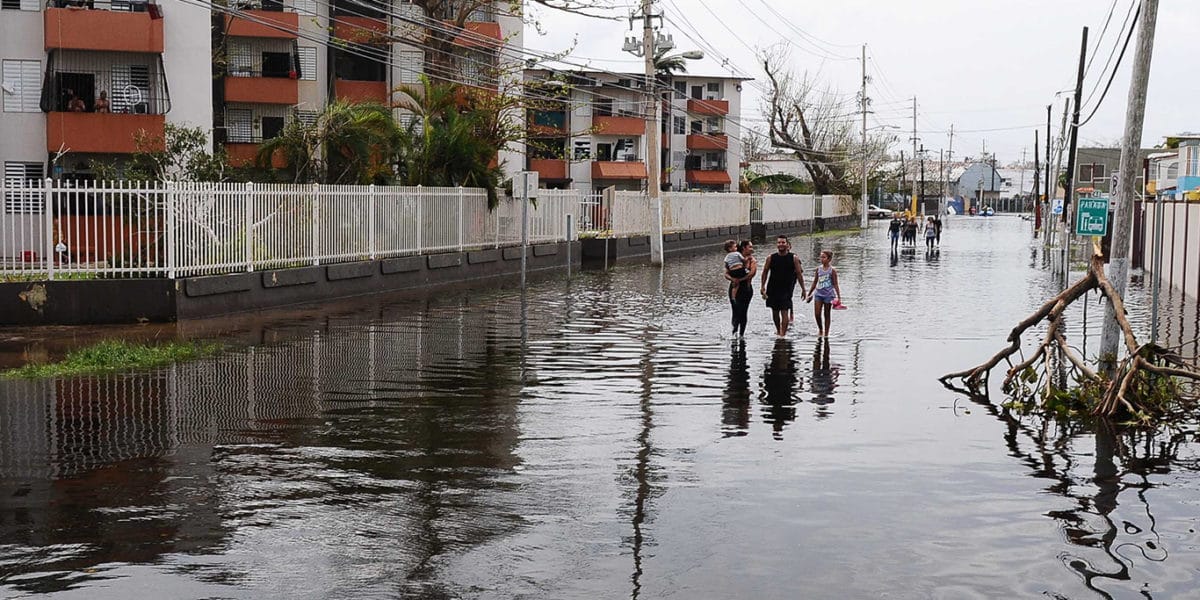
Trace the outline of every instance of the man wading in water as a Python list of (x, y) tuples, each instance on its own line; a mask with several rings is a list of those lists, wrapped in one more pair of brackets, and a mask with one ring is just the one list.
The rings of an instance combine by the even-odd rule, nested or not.
[(768, 307), (772, 308), (772, 316), (777, 336), (785, 337), (792, 319), (794, 288), (798, 281), (802, 291), (804, 287), (804, 279), (802, 266), (798, 257), (790, 251), (790, 246), (787, 236), (777, 236), (777, 252), (770, 255), (764, 263), (761, 280), (761, 291)]

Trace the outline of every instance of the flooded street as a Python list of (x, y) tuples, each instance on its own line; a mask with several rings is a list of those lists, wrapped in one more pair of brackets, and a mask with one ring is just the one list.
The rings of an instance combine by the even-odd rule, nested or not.
[[(809, 278), (819, 249), (833, 249), (848, 310), (833, 313), (833, 339), (817, 340), (810, 305), (800, 304), (790, 339), (775, 340), (768, 310), (756, 298), (745, 343), (731, 342), (719, 248), (702, 257), (668, 257), (665, 270), (638, 265), (539, 280), (527, 290), (449, 291), (426, 299), (369, 300), (352, 310), (265, 320), (250, 342), (216, 358), (148, 373), (68, 380), (0, 382), (0, 598), (398, 598), (1194, 598), (1200, 574), (1200, 450), (1194, 427), (1135, 433), (1049, 423), (951, 393), (936, 377), (981, 362), (1003, 346), (1008, 330), (1055, 292), (1040, 247), (1030, 240), (1028, 223), (1013, 217), (948, 219), (941, 251), (906, 250), (891, 258), (882, 222), (863, 233), (795, 240)], [(1160, 337), (1173, 344), (1197, 338), (1196, 304), (1167, 295)], [(1095, 353), (1103, 308), (1092, 294), (1085, 337), (1082, 306), (1071, 311), (1070, 343)], [(1149, 321), (1143, 287), (1134, 285), (1130, 316), (1144, 329)]]

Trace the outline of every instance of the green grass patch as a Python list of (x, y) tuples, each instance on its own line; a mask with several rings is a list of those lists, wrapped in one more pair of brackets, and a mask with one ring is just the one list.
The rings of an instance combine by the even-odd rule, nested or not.
[(213, 355), (221, 349), (219, 344), (208, 342), (169, 342), (153, 345), (114, 340), (109, 340), (69, 352), (63, 360), (52, 363), (27, 365), (0, 373), (0, 377), (30, 379), (99, 374), (153, 368)]

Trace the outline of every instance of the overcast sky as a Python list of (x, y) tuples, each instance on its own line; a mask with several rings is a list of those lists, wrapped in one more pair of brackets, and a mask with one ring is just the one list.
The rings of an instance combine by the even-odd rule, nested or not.
[[(1055, 100), (1055, 93), (1074, 86), (1082, 26), (1089, 26), (1089, 53), (1097, 55), (1084, 82), (1084, 119), (1100, 97), (1109, 74), (1102, 73), (1133, 0), (686, 0), (656, 0), (656, 8), (666, 14), (665, 32), (673, 34), (678, 51), (704, 49), (707, 58), (690, 63), (690, 74), (741, 74), (762, 80), (755, 51), (788, 43), (794, 71), (816, 75), (853, 104), (861, 76), (861, 44), (868, 44), (868, 95), (874, 103), (869, 126), (888, 124), (902, 127), (895, 150), (911, 146), (911, 96), (918, 96), (917, 136), (933, 156), (949, 146), (949, 127), (955, 125), (954, 153), (957, 157), (978, 155), (983, 144), (1003, 162), (1019, 159), (1024, 148), (1032, 159), (1034, 128), (1045, 129), (1046, 105), (1054, 101), (1054, 129), (1061, 122), (1064, 95)], [(1200, 29), (1200, 2), (1193, 0), (1161, 0), (1159, 10), (1143, 143), (1154, 146), (1167, 134), (1200, 130), (1200, 77), (1195, 77), (1200, 50), (1194, 41)], [(568, 61), (606, 70), (639, 71), (640, 60), (620, 51), (623, 36), (630, 34), (628, 22), (602, 21), (543, 9), (532, 11), (543, 32), (526, 27), (525, 47), (552, 53), (575, 47)], [(1136, 45), (1136, 33), (1109, 92), (1094, 118), (1081, 131), (1080, 146), (1113, 144), (1121, 138), (1130, 70)], [(745, 85), (742, 124), (762, 126), (759, 90)], [(623, 15), (635, 1), (613, 0)], [(1099, 37), (1112, 7), (1114, 12), (1106, 33)], [(729, 58), (724, 66), (715, 54)], [(1091, 102), (1085, 101), (1099, 83)]]

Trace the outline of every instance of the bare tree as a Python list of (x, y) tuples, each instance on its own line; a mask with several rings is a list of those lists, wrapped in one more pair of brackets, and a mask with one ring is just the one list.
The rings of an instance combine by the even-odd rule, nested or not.
[(770, 86), (762, 107), (768, 118), (768, 138), (772, 146), (789, 150), (804, 164), (811, 177), (815, 192), (821, 194), (854, 194), (860, 185), (863, 159), (867, 162), (868, 178), (886, 162), (886, 150), (893, 136), (877, 134), (868, 136), (865, 147), (853, 123), (857, 108), (852, 102), (841, 99), (832, 89), (820, 87), (809, 75), (797, 76), (788, 65), (789, 54), (784, 50), (772, 50), (759, 55)]

